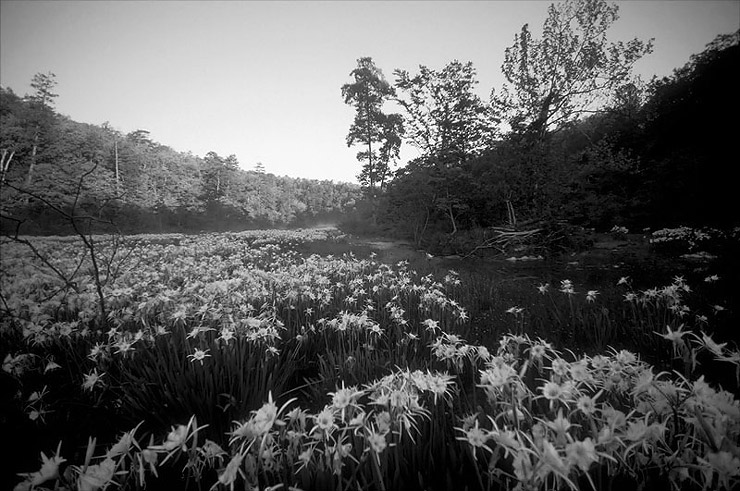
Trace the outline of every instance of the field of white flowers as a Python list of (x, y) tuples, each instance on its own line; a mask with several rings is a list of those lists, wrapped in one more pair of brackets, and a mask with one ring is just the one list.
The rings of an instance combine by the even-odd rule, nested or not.
[[(17, 490), (178, 489), (342, 490), (543, 489), (733, 489), (740, 485), (740, 351), (730, 340), (717, 338), (712, 329), (713, 316), (721, 315), (722, 305), (687, 306), (693, 288), (679, 275), (667, 286), (636, 291), (626, 276), (609, 287), (618, 295), (619, 311), (608, 304), (604, 290), (584, 290), (565, 277), (555, 284), (532, 284), (532, 296), (543, 303), (539, 326), (553, 325), (554, 340), (529, 328), (536, 320), (517, 304), (500, 306), (511, 321), (511, 333), (494, 337), (470, 327), (474, 290), (456, 271), (418, 273), (406, 263), (384, 264), (373, 257), (335, 256), (310, 253), (312, 245), (342, 242), (336, 230), (262, 231), (194, 236), (170, 235), (94, 238), (96, 263), (76, 238), (33, 238), (36, 255), (24, 243), (2, 242), (0, 347), (4, 446), (10, 448), (1, 478)], [(624, 336), (652, 340), (653, 349), (667, 354), (668, 365), (657, 367), (646, 362), (639, 351), (606, 347)], [(705, 371), (710, 366), (732, 372), (733, 387), (719, 387)], [(572, 352), (561, 342), (565, 330), (598, 350)], [(707, 274), (707, 284), (720, 279)]]

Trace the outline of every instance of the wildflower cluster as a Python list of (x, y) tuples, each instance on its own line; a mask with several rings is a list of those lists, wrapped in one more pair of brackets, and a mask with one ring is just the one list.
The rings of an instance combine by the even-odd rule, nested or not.
[(31, 489), (45, 483), (55, 483), (56, 489), (102, 489), (112, 484), (135, 483), (144, 487), (148, 476), (158, 475), (158, 469), (179, 459), (186, 461), (185, 467), (198, 475), (209, 469), (215, 471), (218, 476), (211, 489), (226, 486), (232, 488), (241, 481), (251, 488), (259, 487), (261, 483), (280, 483), (286, 467), (298, 477), (326, 471), (341, 478), (346, 465), (357, 466), (369, 465), (368, 458), (376, 460), (374, 465), (381, 465), (379, 455), (405, 437), (412, 439), (419, 434), (418, 423), (420, 418), (429, 418), (428, 405), (450, 397), (454, 384), (451, 376), (439, 372), (398, 370), (361, 388), (344, 386), (329, 394), (331, 402), (318, 412), (312, 413), (292, 406), (296, 399), (288, 400), (278, 408), (270, 393), (267, 401), (244, 421), (235, 421), (229, 435), (228, 445), (224, 447), (211, 440), (199, 438), (199, 434), (206, 426), (198, 426), (194, 417), (186, 424), (175, 425), (158, 444), (151, 436), (148, 446), (141, 445), (137, 440), (138, 427), (126, 433), (103, 456), (93, 457), (96, 447), (94, 438), (90, 440), (83, 465), (69, 467), (61, 474), (58, 467), (67, 460), (60, 454), (61, 442), (51, 459), (42, 453), (42, 466), (38, 471), (19, 474), (24, 479), (13, 488), (18, 491)]
[[(694, 381), (665, 372), (657, 373), (633, 353), (624, 350), (607, 355), (585, 356), (568, 361), (543, 341), (519, 335), (507, 335), (502, 341), (501, 348), (480, 373), (480, 386), (489, 398), (485, 413), (463, 421), (458, 439), (468, 443), (476, 456), (482, 452), (489, 455), (489, 471), (500, 479), (511, 479), (525, 489), (562, 488), (579, 489), (578, 482), (586, 479), (594, 489), (598, 488), (593, 480), (599, 470), (609, 476), (625, 475), (644, 476), (656, 469), (677, 488), (693, 483), (704, 489), (728, 489), (740, 484), (740, 463), (738, 442), (740, 437), (740, 402), (728, 392), (712, 388), (701, 378)], [(482, 415), (487, 423), (478, 423)]]
[(682, 246), (691, 252), (695, 252), (713, 238), (721, 237), (722, 233), (718, 230), (705, 228), (706, 229), (696, 229), (684, 226), (673, 228), (666, 228), (654, 231), (650, 236), (650, 244), (661, 246), (676, 245)]
[(622, 226), (614, 225), (610, 230), (609, 232), (614, 235), (618, 236), (622, 236), (627, 234), (630, 232), (629, 231), (626, 227)]
[[(740, 416), (737, 399), (698, 374), (697, 354), (740, 371), (738, 348), (708, 331), (711, 317), (723, 314), (719, 304), (706, 312), (686, 304), (691, 289), (681, 276), (666, 287), (634, 292), (628, 277), (616, 284), (619, 306), (632, 317), (614, 321), (604, 303), (611, 292), (578, 285), (569, 280), (540, 285), (533, 295), (550, 309), (553, 321), (545, 326), (564, 340), (567, 328), (592, 345), (590, 356), (565, 355), (546, 340), (527, 334), (534, 306), (506, 306), (518, 333), (468, 343), (475, 336), (461, 291), (466, 287), (455, 271), (421, 277), (405, 262), (389, 265), (347, 254), (340, 257), (299, 254), (295, 247), (311, 240), (335, 240), (324, 231), (130, 237), (137, 247), (103, 283), (108, 317), (101, 323), (95, 286), (85, 260), (79, 268), (73, 240), (44, 238), (39, 245), (55, 268), (78, 268), (72, 288), (39, 263), (29, 267), (19, 249), (3, 255), (2, 294), (11, 315), (0, 320), (2, 370), (20, 388), (12, 403), (27, 415), (26, 423), (51, 431), (71, 413), (64, 400), (109, 411), (107, 422), (133, 416), (146, 421), (110, 443), (90, 440), (84, 460), (71, 449), (78, 445), (64, 439), (65, 450), (42, 445), (40, 468), (19, 467), (16, 489), (71, 489), (140, 488), (169, 466), (201, 488), (318, 489), (397, 488), (423, 478), (415, 469), (402, 481), (405, 464), (449, 455), (458, 461), (469, 454), (479, 474), (470, 481), (530, 489), (594, 486), (605, 476), (639, 477), (656, 472), (678, 487), (732, 488), (740, 478), (738, 447)], [(681, 375), (658, 371), (630, 351), (600, 349), (633, 324), (691, 367)], [(706, 284), (721, 281), (720, 275), (707, 275)], [(606, 326), (620, 325), (609, 335)]]

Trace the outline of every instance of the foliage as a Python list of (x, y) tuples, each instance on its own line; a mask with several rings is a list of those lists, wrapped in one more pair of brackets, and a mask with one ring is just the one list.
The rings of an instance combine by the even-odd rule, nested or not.
[(568, 0), (559, 4), (550, 5), (540, 41), (532, 36), (526, 23), (515, 37), (513, 45), (506, 49), (502, 71), (507, 81), (501, 92), (493, 97), (497, 106), (505, 113), (514, 132), (525, 132), (541, 140), (546, 133), (572, 123), (578, 115), (585, 111), (597, 109), (594, 105), (598, 100), (607, 98), (611, 92), (624, 84), (634, 63), (652, 50), (652, 40), (646, 43), (637, 39), (627, 42), (607, 43), (607, 31), (618, 18), (618, 6), (602, 0)]
[[(77, 204), (81, 210), (100, 212), (99, 218), (114, 221), (123, 231), (132, 232), (175, 230), (241, 229), (270, 225), (302, 225), (324, 221), (335, 221), (345, 212), (351, 210), (360, 195), (360, 188), (350, 184), (280, 177), (262, 172), (241, 170), (235, 156), (222, 157), (212, 151), (202, 158), (186, 153), (177, 152), (152, 140), (147, 130), (135, 130), (124, 136), (107, 124), (100, 126), (78, 123), (56, 113), (51, 106), (54, 79), (52, 75), (38, 75), (38, 92), (24, 100), (5, 88), (0, 89), (0, 148), (3, 187), (0, 205), (3, 215), (23, 222), (22, 233), (71, 233), (69, 226), (45, 202), (67, 209), (73, 203), (79, 177), (93, 166), (94, 171), (87, 176)], [(12, 225), (4, 220), (2, 224), (4, 231)], [(39, 198), (30, 198), (24, 192), (33, 192)]]
[[(9, 431), (37, 436), (8, 462), (18, 490), (37, 486), (92, 489), (115, 483), (125, 490), (151, 485), (167, 487), (292, 487), (300, 489), (447, 489), (452, 483), (475, 489), (510, 489), (518, 485), (536, 489), (597, 489), (611, 479), (629, 486), (640, 482), (693, 489), (733, 489), (740, 477), (737, 443), (740, 430), (740, 405), (735, 395), (714, 385), (716, 376), (737, 388), (738, 348), (711, 330), (724, 314), (717, 304), (689, 303), (693, 289), (680, 276), (666, 287), (637, 290), (627, 277), (611, 287), (589, 290), (563, 279), (557, 287), (529, 286), (536, 301), (526, 307), (511, 306), (498, 290), (482, 295), (454, 271), (420, 275), (403, 263), (388, 265), (369, 258), (322, 256), (300, 251), (311, 244), (335, 243), (343, 237), (328, 230), (257, 231), (234, 234), (133, 236), (127, 239), (138, 245), (106, 288), (112, 329), (106, 333), (89, 329), (96, 310), (89, 262), (81, 265), (77, 291), (58, 291), (60, 279), (18, 245), (3, 243), (1, 288), (4, 312), (0, 333), (3, 376), (17, 384), (19, 394), (11, 398), (11, 413), (20, 417)], [(79, 237), (38, 239), (43, 255), (58, 268), (75, 268)], [(479, 331), (473, 328), (477, 302), (489, 302), (495, 296), (503, 321)], [(614, 340), (648, 347), (655, 367), (627, 348), (606, 348)], [(579, 339), (586, 350), (565, 355), (561, 349)], [(103, 251), (114, 243), (97, 240)], [(515, 333), (500, 336), (498, 328)]]
[[(379, 214), (383, 225), (396, 234), (406, 236), (436, 253), (449, 252), (462, 230), (473, 236), (491, 227), (536, 228), (565, 221), (584, 227), (608, 230), (617, 223), (634, 230), (677, 226), (728, 228), (737, 226), (737, 215), (732, 213), (732, 166), (726, 165), (727, 157), (736, 153), (732, 146), (737, 121), (724, 118), (723, 113), (737, 106), (739, 96), (732, 86), (737, 79), (738, 33), (720, 36), (673, 75), (644, 86), (639, 81), (612, 86), (612, 100), (600, 99), (599, 112), (582, 119), (575, 119), (585, 113), (573, 110), (569, 124), (548, 130), (546, 138), (532, 138), (532, 132), (509, 132), (504, 138), (485, 145), (476, 155), (454, 166), (426, 156), (399, 170), (391, 181)], [(723, 121), (721, 125), (705, 124), (695, 128), (684, 121)]]
[(442, 242), (452, 241), (454, 236), (461, 227), (469, 227), (472, 223), (471, 211), (474, 206), (479, 204), (474, 201), (479, 198), (480, 186), (473, 179), (469, 171), (469, 164), (463, 163), (451, 168), (445, 168), (441, 162), (435, 159), (419, 159), (408, 164), (402, 172), (398, 172), (394, 180), (389, 187), (383, 207), (384, 219), (393, 224), (399, 229), (406, 229), (405, 237), (413, 238), (418, 245), (428, 246), (428, 235), (444, 234), (446, 237)]
[[(740, 110), (740, 96), (733, 87), (740, 78), (738, 63), (740, 57), (740, 30), (732, 34), (720, 35), (701, 53), (692, 57), (690, 61), (671, 76), (654, 82), (650, 87), (650, 95), (637, 122), (641, 132), (624, 131), (627, 142), (643, 162), (644, 200), (662, 226), (673, 227), (684, 225), (696, 227), (709, 226), (728, 228), (736, 225), (736, 216), (730, 211), (733, 206), (732, 167), (726, 163), (737, 150), (732, 144), (737, 128), (737, 121), (727, 120), (727, 124), (713, 124), (728, 114)], [(684, 121), (701, 121), (706, 122), (690, 131)]]
[[(387, 114), (382, 111), (382, 106), (395, 95), (394, 89), (385, 79), (370, 57), (364, 57), (357, 60), (358, 65), (350, 74), (354, 79), (354, 83), (342, 85), (342, 94), (345, 103), (355, 106), (356, 114), (347, 136), (347, 145), (360, 144), (368, 148), (356, 154), (359, 162), (366, 161), (358, 178), (359, 182), (375, 193), (376, 186), (382, 190), (389, 175), (389, 166), (399, 155), (401, 141), (404, 131), (402, 117), (398, 114)], [(373, 143), (380, 147), (376, 150), (373, 149)]]
[[(423, 153), (396, 173), (380, 203), (378, 213), (384, 224), (421, 245), (428, 232), (435, 234), (444, 230), (452, 238), (461, 224), (470, 225), (471, 198), (479, 198), (474, 193), (477, 187), (470, 174), (468, 162), (490, 143), (493, 136), (492, 114), (489, 107), (472, 91), (477, 83), (473, 64), (454, 61), (438, 71), (420, 65), (420, 73), (413, 76), (403, 70), (396, 70), (396, 86), (401, 94), (396, 100), (405, 110), (406, 139)], [(439, 219), (447, 223), (443, 226), (438, 223)]]
[(398, 69), (394, 72), (397, 78), (395, 85), (402, 92), (397, 101), (406, 111), (407, 140), (421, 151), (425, 160), (440, 162), (444, 165), (455, 165), (475, 155), (490, 144), (494, 135), (493, 126), (493, 117), (489, 107), (472, 91), (477, 83), (475, 70), (471, 62), (463, 63), (456, 60), (446, 65), (442, 70), (436, 70), (420, 65), (418, 74), (411, 76), (407, 71)]

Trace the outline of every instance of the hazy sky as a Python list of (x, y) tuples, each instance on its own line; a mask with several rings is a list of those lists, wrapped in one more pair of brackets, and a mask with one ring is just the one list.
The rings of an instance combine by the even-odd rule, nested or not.
[[(392, 82), (395, 67), (415, 72), (420, 64), (439, 69), (451, 60), (472, 61), (478, 72), (479, 93), (486, 101), (492, 88), (502, 86), (500, 70), (504, 52), (525, 22), (536, 35), (541, 29), (549, 1), (399, 1), (264, 2), (242, 1), (5, 1), (0, 1), (0, 84), (22, 95), (30, 92), (29, 82), (35, 73), (51, 71), (57, 75), (57, 111), (81, 122), (100, 124), (106, 121), (124, 133), (140, 128), (149, 130), (154, 140), (178, 150), (202, 155), (212, 150), (223, 156), (235, 154), (244, 169), (262, 161), (267, 171), (279, 175), (354, 182), (360, 166), (354, 158), (359, 148), (348, 148), (344, 140), (355, 111), (343, 103), (340, 90), (360, 56), (371, 56)], [(620, 17), (611, 30), (611, 41), (655, 38), (655, 52), (640, 62), (636, 70), (646, 78), (668, 75), (719, 35), (740, 29), (740, 1), (650, 1), (618, 1)], [(406, 148), (401, 156), (414, 157), (416, 151)]]

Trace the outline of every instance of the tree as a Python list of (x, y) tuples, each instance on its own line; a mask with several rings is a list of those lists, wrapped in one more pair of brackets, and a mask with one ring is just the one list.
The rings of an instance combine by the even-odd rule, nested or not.
[[(189, 152), (178, 152), (153, 140), (147, 130), (139, 129), (123, 135), (108, 123), (98, 126), (76, 122), (51, 110), (49, 101), (54, 100), (49, 76), (34, 84), (38, 89), (36, 94), (21, 99), (8, 88), (0, 87), (0, 233), (21, 234), (70, 234), (76, 224), (88, 236), (87, 227), (114, 223), (127, 232), (240, 228), (258, 225), (264, 227), (295, 222), (333, 213), (332, 221), (352, 207), (361, 194), (360, 187), (329, 182), (304, 186), (301, 181), (266, 173), (260, 163), (255, 171), (241, 171), (235, 155), (222, 157), (212, 151), (202, 159)], [(27, 185), (28, 166), (35, 143), (36, 149), (32, 183)], [(38, 118), (42, 105), (48, 120)]]
[(59, 96), (53, 92), (54, 88), (57, 84), (56, 79), (56, 74), (49, 72), (45, 74), (39, 73), (35, 74), (31, 81), (30, 86), (34, 89), (34, 93), (30, 96), (28, 96), (28, 100), (38, 105), (43, 108), (51, 108), (53, 104), (53, 99)]
[(142, 129), (138, 129), (131, 132), (126, 135), (126, 139), (136, 145), (142, 146), (150, 149), (156, 145), (153, 142), (150, 137), (150, 131)]
[(471, 179), (467, 162), (486, 148), (491, 145), (495, 133), (494, 118), (489, 106), (473, 91), (477, 83), (475, 70), (471, 62), (463, 63), (455, 60), (438, 71), (421, 65), (419, 73), (413, 76), (403, 70), (396, 70), (396, 86), (400, 94), (397, 101), (406, 111), (406, 134), (410, 143), (422, 152), (422, 156), (409, 166), (405, 173), (398, 173), (392, 186), (395, 202), (402, 201), (410, 188), (418, 186), (419, 190), (409, 194), (409, 200), (423, 212), (412, 217), (416, 240), (420, 241), (429, 225), (433, 225), (436, 218), (449, 222), (450, 237), (458, 232), (460, 221), (466, 219), (471, 208), (468, 202)]
[(477, 83), (475, 70), (471, 62), (463, 63), (455, 60), (439, 71), (433, 70), (421, 64), (419, 74), (412, 77), (405, 70), (395, 70), (397, 78), (396, 86), (404, 96), (396, 100), (406, 111), (407, 135), (411, 144), (419, 149), (425, 157), (447, 164), (459, 163), (469, 158), (490, 145), (494, 135), (494, 118), (489, 106), (482, 101), (473, 91)]
[(45, 74), (37, 73), (33, 78), (30, 85), (34, 89), (34, 93), (27, 97), (32, 111), (32, 118), (35, 128), (33, 136), (33, 143), (26, 183), (26, 187), (32, 184), (34, 168), (41, 134), (51, 125), (55, 115), (53, 108), (53, 99), (59, 96), (52, 91), (57, 84), (54, 73), (49, 72)]
[(740, 111), (740, 94), (737, 90), (737, 84), (740, 79), (740, 30), (732, 34), (719, 35), (702, 53), (693, 56), (685, 66), (674, 71), (673, 75), (653, 82), (650, 88), (650, 97), (644, 107), (641, 124), (635, 128), (639, 133), (634, 150), (642, 159), (645, 169), (641, 179), (647, 199), (645, 208), (650, 209), (653, 220), (667, 226), (685, 225), (730, 227), (738, 225), (736, 198), (737, 180), (734, 176), (733, 155), (737, 155), (737, 137), (740, 127), (734, 115)]
[(112, 127), (108, 121), (106, 121), (101, 125), (101, 129), (105, 132), (106, 136), (113, 140), (113, 153), (112, 151), (113, 167), (117, 194), (121, 194), (121, 183), (120, 162), (118, 148), (118, 143), (122, 138), (122, 134), (117, 130)]
[(618, 18), (618, 6), (601, 0), (567, 0), (562, 3), (550, 6), (544, 26), (542, 39), (534, 39), (526, 23), (514, 39), (514, 44), (506, 50), (502, 71), (507, 81), (500, 94), (492, 93), (492, 100), (507, 117), (508, 122), (516, 133), (525, 133), (540, 141), (547, 132), (561, 128), (572, 122), (583, 112), (595, 110), (595, 104), (625, 83), (635, 62), (652, 51), (652, 39), (646, 42), (636, 39), (626, 42), (607, 43), (607, 31)]
[[(374, 190), (375, 183), (380, 189), (384, 189), (390, 173), (390, 163), (399, 157), (399, 152), (402, 141), (401, 137), (404, 133), (403, 118), (398, 114), (384, 114), (380, 116), (379, 141), (381, 145), (378, 155), (369, 146), (368, 151), (358, 152), (358, 160), (368, 160), (368, 164), (364, 166), (359, 175), (357, 176), (360, 183)], [(371, 159), (376, 163), (371, 166)]]
[(370, 189), (373, 194), (376, 186), (382, 189), (388, 176), (390, 162), (398, 157), (403, 131), (403, 120), (399, 114), (385, 114), (382, 110), (383, 104), (395, 95), (394, 89), (386, 80), (381, 70), (376, 67), (371, 57), (358, 58), (358, 66), (349, 74), (354, 78), (354, 82), (343, 85), (341, 89), (345, 103), (355, 107), (356, 114), (346, 139), (348, 146), (359, 144), (367, 148), (356, 155), (359, 162), (366, 162), (357, 178), (362, 185)]
[(396, 172), (394, 178), (388, 187), (388, 191), (385, 197), (382, 217), (384, 222), (391, 225), (406, 236), (411, 236), (417, 246), (421, 246), (425, 234), (434, 217), (437, 194), (431, 183), (430, 168), (420, 165), (420, 159), (414, 159)]
[(219, 156), (216, 152), (210, 151), (205, 156), (203, 160), (202, 173), (203, 186), (207, 201), (215, 201), (224, 195), (225, 187), (222, 180), (225, 169), (225, 163), (223, 158)]
[(27, 112), (22, 101), (11, 90), (0, 87), (0, 185), (4, 183), (11, 170), (11, 165), (18, 161), (23, 152), (27, 150), (31, 144), (28, 128), (24, 116)]

